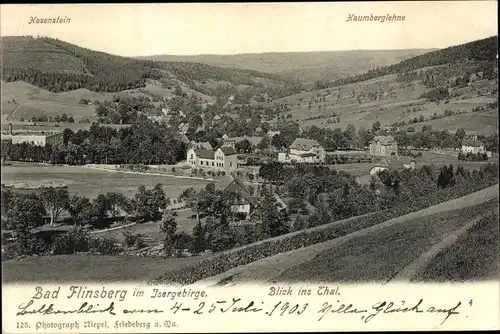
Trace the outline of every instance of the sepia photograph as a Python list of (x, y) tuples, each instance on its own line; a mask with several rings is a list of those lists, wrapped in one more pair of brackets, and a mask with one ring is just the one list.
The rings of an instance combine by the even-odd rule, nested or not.
[[(498, 282), (500, 277), (499, 234), (498, 24), (497, 1), (382, 2), (106, 4), (1, 5), (1, 219), (3, 284), (136, 283), (159, 285), (231, 287), (249, 284), (274, 285), (269, 295), (289, 295), (289, 284), (323, 284), (320, 295), (338, 295), (338, 284), (443, 283)], [(77, 299), (93, 296), (86, 286), (72, 286), (69, 294)]]

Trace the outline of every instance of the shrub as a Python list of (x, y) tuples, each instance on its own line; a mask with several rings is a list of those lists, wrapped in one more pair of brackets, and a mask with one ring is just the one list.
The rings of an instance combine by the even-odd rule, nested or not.
[(110, 239), (104, 238), (96, 238), (90, 240), (90, 252), (94, 253), (98, 253), (104, 255), (114, 255), (120, 252), (121, 251), (121, 247), (115, 243), (115, 241)]
[(124, 244), (128, 247), (135, 247), (136, 249), (140, 249), (145, 247), (146, 245), (143, 239), (143, 235), (141, 234), (133, 234), (128, 231), (124, 232), (123, 231), (124, 239), (125, 237)]
[(57, 236), (56, 236), (52, 245), (52, 250), (53, 254), (57, 255), (68, 254), (73, 254), (77, 252), (89, 252), (89, 238), (88, 233), (78, 228), (76, 228), (68, 232)]

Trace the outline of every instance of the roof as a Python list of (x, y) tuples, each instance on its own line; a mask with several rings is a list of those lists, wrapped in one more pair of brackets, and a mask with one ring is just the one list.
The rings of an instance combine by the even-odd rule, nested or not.
[(233, 147), (222, 147), (221, 150), (226, 156), (231, 155), (237, 154), (237, 153)]
[(380, 162), (373, 164), (370, 168), (370, 170), (374, 168), (375, 167), (384, 167), (390, 169), (398, 169), (403, 168), (405, 164), (406, 165), (410, 164), (413, 160), (414, 163), (416, 161), (412, 158), (404, 156), (398, 156), (394, 158), (383, 158)]
[(315, 146), (319, 147), (321, 145), (315, 140), (308, 139), (302, 138), (296, 138), (292, 144), (291, 143), (290, 148), (294, 149), (303, 150), (309, 151), (311, 149)]
[(254, 207), (258, 205), (258, 199), (253, 196), (252, 191), (249, 187), (245, 185), (242, 181), (236, 178), (234, 178), (232, 182), (223, 190), (225, 191), (232, 192), (238, 194), (250, 203)]
[(201, 149), (210, 151), (214, 149), (212, 148), (211, 144), (207, 141), (203, 142), (194, 142), (192, 145), (193, 148), (197, 149)]
[(372, 140), (371, 142), (374, 143), (378, 141), (382, 144), (385, 145), (389, 145), (396, 142), (396, 141), (393, 137), (389, 135), (390, 136), (375, 136)]
[(303, 158), (308, 157), (313, 157), (318, 155), (314, 153), (304, 153), (299, 155), (301, 157), (305, 157)]
[(190, 142), (186, 135), (184, 134), (180, 134), (180, 136), (179, 136), (181, 141), (185, 144), (189, 144)]
[(236, 143), (240, 142), (244, 140), (248, 140), (252, 145), (257, 145), (262, 141), (262, 137), (258, 136), (243, 136), (241, 137), (234, 137), (228, 138), (225, 140), (229, 140), (237, 142)]
[(483, 144), (480, 140), (472, 138), (467, 138), (469, 139), (464, 139), (462, 142), (462, 146), (479, 147), (484, 146), (484, 142)]
[(195, 149), (195, 152), (198, 157), (204, 159), (209, 159), (213, 160), (215, 152), (210, 150), (199, 149)]

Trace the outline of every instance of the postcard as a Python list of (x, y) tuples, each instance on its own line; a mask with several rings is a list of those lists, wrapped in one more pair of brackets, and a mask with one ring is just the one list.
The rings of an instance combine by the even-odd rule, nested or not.
[(1, 155), (2, 333), (175, 333), (427, 330), (491, 330), (500, 328), (498, 77), (497, 1), (378, 2), (73, 4), (1, 4)]

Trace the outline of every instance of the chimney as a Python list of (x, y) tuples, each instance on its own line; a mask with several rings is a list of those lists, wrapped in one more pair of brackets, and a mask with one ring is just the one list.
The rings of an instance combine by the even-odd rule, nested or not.
[(13, 128), (12, 123), (9, 123), (9, 134), (12, 135), (13, 135)]

